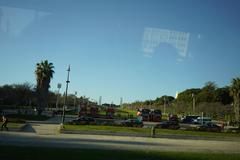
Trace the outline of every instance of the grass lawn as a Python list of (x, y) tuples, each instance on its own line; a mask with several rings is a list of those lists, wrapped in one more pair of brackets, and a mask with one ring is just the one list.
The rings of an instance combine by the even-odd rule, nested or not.
[(123, 108), (119, 108), (118, 107), (117, 112), (124, 112), (122, 113), (126, 112), (130, 113), (129, 114), (134, 116), (135, 117), (136, 117), (137, 111), (138, 110), (134, 110)]
[[(10, 131), (13, 130), (18, 130), (22, 128), (20, 127), (22, 127), (26, 124), (24, 123), (13, 123), (11, 122), (7, 124), (7, 126)], [(2, 121), (0, 124), (1, 125), (2, 125)], [(5, 130), (5, 129), (4, 128), (4, 130)]]
[[(116, 109), (115, 110), (114, 117), (117, 118), (121, 118), (121, 119), (125, 118), (129, 118), (129, 117), (131, 114), (133, 119), (134, 117), (135, 119), (137, 111), (136, 110), (132, 110), (126, 109), (118, 108)], [(104, 109), (101, 110), (97, 113), (101, 116), (106, 116), (106, 110), (102, 110)]]
[(0, 146), (0, 150), (1, 158), (5, 160), (10, 159), (41, 160), (54, 160), (52, 159), (65, 160), (81, 159), (88, 160), (145, 160), (155, 160), (153, 159), (162, 160), (188, 160), (186, 159), (193, 160), (191, 159), (198, 160), (239, 160), (240, 154), (234, 154), (212, 153), (202, 153), (180, 152), (164, 152), (142, 151), (131, 151), (107, 150), (85, 149), (81, 149), (59, 148), (35, 147)]
[[(116, 133), (116, 132), (135, 133), (139, 133), (143, 134), (150, 135), (151, 131), (151, 129), (149, 128), (141, 128), (129, 127), (107, 126), (89, 125), (64, 125), (66, 131), (67, 130), (71, 130), (90, 131), (107, 131)], [(228, 137), (236, 138), (240, 138), (240, 134), (238, 133), (219, 133), (209, 132), (191, 131), (178, 130), (160, 129), (156, 129), (156, 134), (159, 135), (170, 135), (168, 134), (175, 135), (182, 135), (191, 136), (202, 137), (206, 137), (215, 138), (213, 137), (220, 138), (230, 138)]]
[(24, 126), (26, 124), (24, 123), (10, 123), (12, 122), (8, 123), (7, 127), (8, 125), (8, 128), (12, 129), (10, 128), (18, 129)]
[(106, 116), (106, 111), (104, 111), (103, 109), (98, 112), (98, 114), (102, 116)]
[(116, 133), (117, 132), (134, 133), (139, 133), (150, 134), (150, 129), (146, 128), (142, 128), (128, 127), (109, 126), (105, 126), (91, 125), (64, 125), (65, 130), (74, 130), (95, 131), (107, 131)]
[(137, 110), (133, 110), (121, 108), (117, 108), (115, 114), (116, 117), (121, 118), (136, 118), (137, 112)]

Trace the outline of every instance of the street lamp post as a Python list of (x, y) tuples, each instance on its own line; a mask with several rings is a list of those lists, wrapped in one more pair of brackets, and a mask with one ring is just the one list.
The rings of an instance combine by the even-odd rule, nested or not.
[(120, 107), (122, 107), (123, 102), (123, 98), (121, 96), (120, 101)]
[(166, 97), (164, 95), (164, 116), (166, 113)]
[(193, 114), (195, 114), (195, 95), (196, 94), (192, 93), (193, 102), (192, 106), (193, 104), (193, 108), (192, 111), (193, 109)]
[(66, 87), (65, 95), (63, 109), (62, 120), (62, 124), (64, 124), (65, 116), (65, 109), (67, 102), (67, 95), (68, 87), (68, 83), (70, 83), (69, 79), (70, 69), (70, 64), (67, 71), (68, 72), (67, 76)]
[(101, 95), (99, 98), (99, 101), (98, 105), (101, 106), (102, 104), (101, 105), (102, 97)]

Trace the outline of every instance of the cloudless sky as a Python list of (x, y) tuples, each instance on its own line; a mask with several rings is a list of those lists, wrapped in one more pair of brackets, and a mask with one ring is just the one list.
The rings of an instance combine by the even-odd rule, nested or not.
[[(78, 92), (78, 96), (85, 96), (98, 101), (99, 96), (102, 96), (102, 102), (113, 102), (118, 104), (121, 96), (124, 102), (130, 102), (138, 100), (154, 99), (163, 95), (175, 96), (176, 91), (180, 92), (188, 88), (195, 88), (202, 87), (206, 81), (215, 81), (220, 88), (229, 84), (232, 78), (240, 76), (240, 1), (236, 0), (112, 0), (40, 0), (0, 0), (0, 85), (29, 82), (35, 85), (35, 77), (34, 72), (36, 63), (46, 59), (53, 63), (55, 67), (55, 73), (51, 83), (51, 91), (57, 91), (57, 83), (62, 83), (61, 93), (64, 93), (68, 65), (71, 65), (69, 93)], [(153, 28), (171, 30), (188, 33), (190, 37), (186, 56), (182, 57), (174, 47), (168, 44), (160, 44), (150, 56), (145, 56), (142, 47), (144, 32), (146, 28)]]

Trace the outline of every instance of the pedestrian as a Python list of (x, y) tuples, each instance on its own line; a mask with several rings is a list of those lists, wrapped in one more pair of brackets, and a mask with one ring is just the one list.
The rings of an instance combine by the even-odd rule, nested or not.
[(138, 110), (137, 115), (137, 116), (141, 116), (141, 114), (140, 110)]
[(221, 122), (221, 130), (224, 130), (225, 125), (224, 122)]
[(7, 117), (3, 115), (2, 118), (2, 123), (1, 130), (2, 132), (4, 127), (8, 132), (7, 122), (8, 124), (8, 118)]
[(151, 137), (154, 138), (156, 134), (156, 126), (152, 126), (151, 129)]

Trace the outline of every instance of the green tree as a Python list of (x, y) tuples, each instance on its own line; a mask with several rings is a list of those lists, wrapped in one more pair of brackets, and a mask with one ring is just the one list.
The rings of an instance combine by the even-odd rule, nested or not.
[(27, 106), (31, 105), (32, 102), (34, 97), (32, 96), (34, 95), (33, 90), (33, 85), (30, 85), (32, 84), (25, 82), (27, 83), (20, 84), (16, 84), (12, 85), (15, 93), (16, 101), (16, 105), (19, 106)]
[(0, 91), (0, 95), (1, 103), (5, 105), (16, 105), (16, 100), (17, 102), (16, 98), (17, 100), (15, 93), (17, 92), (14, 92), (14, 89), (12, 85), (5, 85), (1, 87)]
[(48, 62), (46, 59), (45, 61), (41, 61), (41, 62), (36, 64), (36, 68), (35, 72), (37, 84), (37, 90), (36, 88), (37, 94), (37, 108), (39, 115), (47, 105), (47, 99), (50, 86), (50, 82), (53, 76), (54, 70), (53, 71), (54, 67), (53, 64)]
[(197, 88), (191, 88), (193, 89), (188, 89), (178, 94), (178, 96), (176, 100), (179, 102), (193, 103), (192, 102), (192, 94), (197, 95), (201, 92), (201, 89)]
[(205, 83), (204, 87), (202, 88), (200, 93), (199, 93), (197, 97), (199, 103), (200, 102), (214, 102), (214, 93), (217, 88), (217, 87), (215, 83), (210, 81), (210, 82)]
[(208, 83), (207, 81), (202, 89), (208, 91), (208, 92), (212, 92), (217, 89), (217, 86), (215, 82), (209, 81)]
[(238, 76), (237, 78), (233, 78), (231, 82), (230, 89), (231, 92), (230, 92), (233, 98), (233, 103), (235, 116), (235, 120), (239, 123), (239, 115), (240, 99), (240, 79)]
[(172, 103), (175, 99), (174, 97), (165, 95), (161, 97), (157, 97), (155, 101), (154, 102), (155, 105), (164, 105), (164, 103), (168, 105)]
[(223, 88), (219, 88), (215, 90), (214, 95), (214, 102), (220, 102), (225, 105), (227, 104), (231, 104), (233, 100), (230, 94), (230, 90), (229, 87), (225, 87)]
[(34, 100), (34, 94), (35, 94), (34, 90), (33, 85), (30, 85), (32, 84), (25, 82), (27, 83), (20, 84), (16, 84), (0, 86), (0, 103), (4, 105), (21, 106), (28, 106), (33, 104)]

